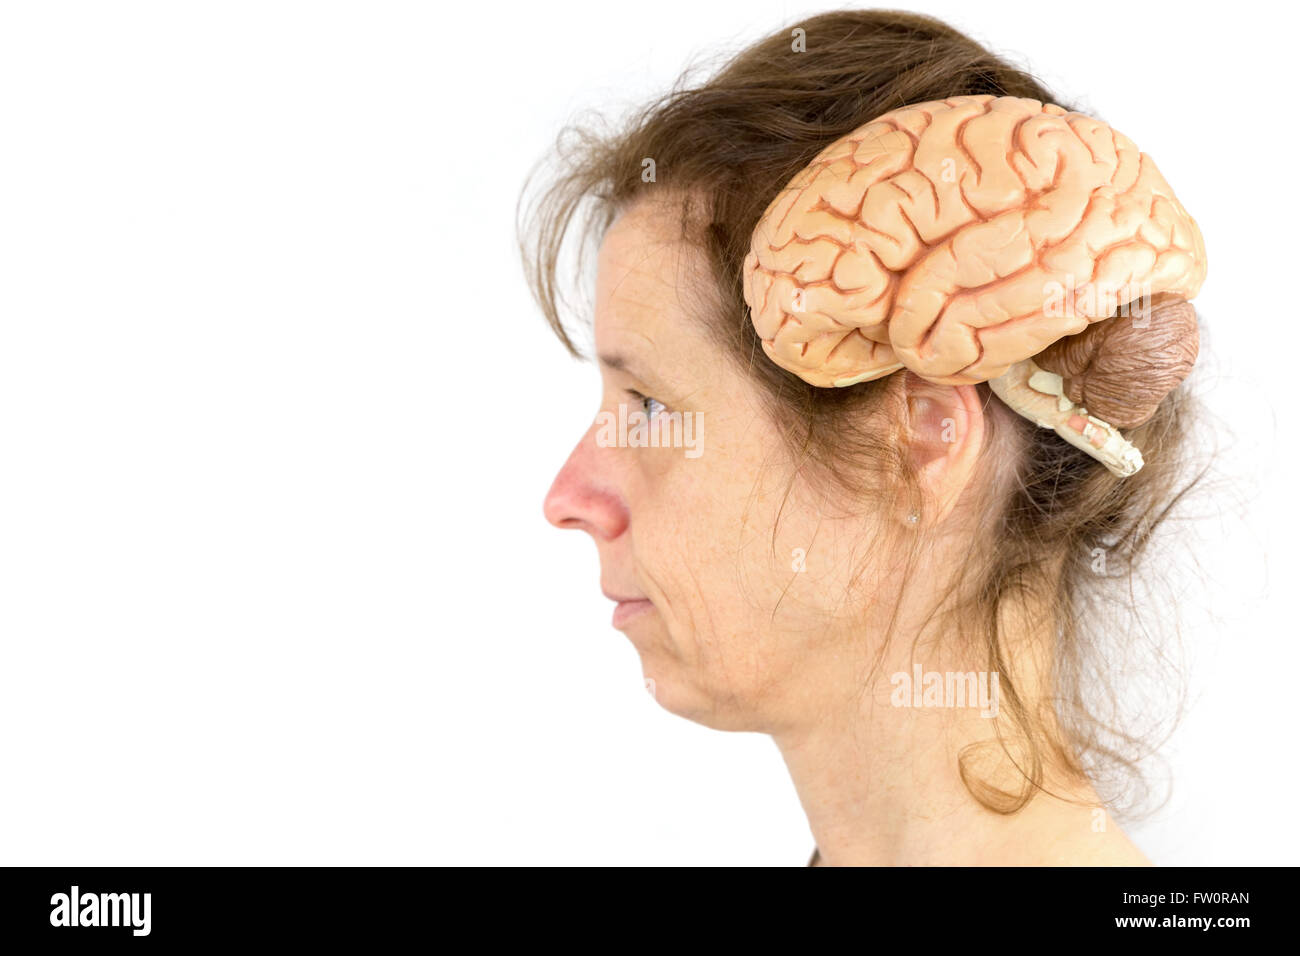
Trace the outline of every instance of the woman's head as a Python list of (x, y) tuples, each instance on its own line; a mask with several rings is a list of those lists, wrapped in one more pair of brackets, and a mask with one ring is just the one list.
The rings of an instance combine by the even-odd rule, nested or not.
[(905, 13), (835, 13), (803, 22), (805, 49), (784, 32), (745, 50), (704, 83), (675, 90), (612, 135), (582, 135), (563, 155), (569, 166), (535, 208), (526, 260), (539, 302), (564, 344), (577, 351), (561, 319), (558, 270), (565, 233), (584, 210), (586, 234), (600, 239), (593, 326), (603, 385), (602, 412), (646, 408), (661, 430), (671, 413), (698, 415), (702, 454), (692, 458), (683, 447), (631, 447), (607, 440), (599, 418), (581, 439), (546, 499), (549, 520), (590, 532), (600, 551), (603, 588), (610, 596), (650, 600), (623, 624), (664, 707), (712, 726), (777, 733), (830, 709), (834, 701), (888, 695), (890, 671), (913, 659), (931, 670), (987, 671), (1000, 675), (999, 734), (1010, 742), (1018, 775), (963, 771), (971, 792), (993, 809), (1016, 810), (1055, 769), (1069, 775), (1111, 753), (1104, 730), (1073, 686), (1085, 662), (1086, 608), (1093, 592), (1131, 567), (1175, 493), (1187, 397), (1176, 391), (1130, 438), (1144, 450), (1149, 465), (1133, 477), (1120, 480), (1083, 452), (1005, 409), (985, 385), (938, 386), (903, 372), (838, 390), (810, 386), (766, 359), (749, 318), (740, 283), (751, 234), (773, 195), (830, 142), (900, 105), (980, 93), (1027, 97), (1068, 107), (1030, 77), (939, 22)]
[[(631, 204), (604, 235), (598, 258), (594, 328), (595, 350), (603, 382), (602, 410), (557, 477), (545, 504), (550, 521), (590, 532), (600, 552), (603, 590), (618, 598), (648, 598), (653, 605), (624, 625), (664, 706), (717, 728), (770, 731), (800, 718), (810, 695), (861, 690), (863, 677), (853, 654), (877, 648), (897, 596), (928, 594), (932, 587), (903, 578), (904, 542), (925, 532), (970, 527), (975, 515), (957, 521), (958, 498), (965, 507), (996, 462), (988, 453), (985, 399), (973, 385), (952, 389), (897, 375), (882, 392), (879, 407), (845, 415), (844, 424), (878, 445), (872, 506), (819, 479), (789, 441), (760, 381), (706, 332), (699, 293), (711, 283), (703, 255), (682, 237), (680, 204), (655, 196)], [(914, 524), (906, 521), (915, 504), (908, 498), (886, 505), (878, 500), (904, 470), (894, 456), (906, 448), (915, 471), (933, 476), (932, 507)], [(602, 437), (602, 429), (617, 420), (620, 404), (647, 413), (660, 447), (635, 447)], [(933, 543), (920, 570), (927, 582), (955, 556)], [(673, 440), (678, 414), (688, 421), (700, 454)], [(954, 550), (966, 547), (966, 532), (944, 537)], [(961, 422), (953, 441), (945, 441), (946, 422)], [(905, 416), (897, 406), (906, 399), (911, 408)]]

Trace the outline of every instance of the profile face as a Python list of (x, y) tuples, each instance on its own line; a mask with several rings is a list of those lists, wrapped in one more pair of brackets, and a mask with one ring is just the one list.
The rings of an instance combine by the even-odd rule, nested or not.
[[(587, 531), (599, 551), (602, 592), (621, 601), (612, 623), (634, 644), (658, 702), (670, 711), (716, 728), (773, 732), (827, 693), (861, 694), (859, 661), (868, 663), (873, 593), (897, 587), (882, 570), (889, 562), (862, 552), (872, 535), (871, 518), (815, 492), (799, 475), (754, 382), (713, 342), (691, 310), (709, 281), (703, 255), (683, 241), (676, 207), (657, 200), (641, 200), (617, 219), (605, 235), (599, 254), (593, 332), (602, 383), (600, 413), (572, 451), (546, 496), (544, 514), (554, 526)], [(645, 413), (660, 448), (616, 441), (621, 403), (625, 421)], [(672, 445), (672, 436), (690, 433), (671, 418), (694, 415), (695, 448)]]

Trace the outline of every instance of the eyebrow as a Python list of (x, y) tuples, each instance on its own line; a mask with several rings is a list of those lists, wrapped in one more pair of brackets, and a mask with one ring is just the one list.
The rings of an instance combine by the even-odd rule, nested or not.
[(658, 376), (647, 374), (639, 369), (635, 360), (621, 353), (598, 353), (597, 358), (600, 364), (610, 369), (623, 372), (635, 379), (645, 387), (653, 390), (659, 398), (671, 404), (679, 404), (689, 400), (694, 392), (693, 388), (683, 392), (675, 383), (666, 381)]
[(644, 380), (644, 376), (639, 373), (634, 363), (627, 356), (617, 353), (598, 354), (598, 359), (601, 364), (613, 370), (622, 371), (636, 378)]

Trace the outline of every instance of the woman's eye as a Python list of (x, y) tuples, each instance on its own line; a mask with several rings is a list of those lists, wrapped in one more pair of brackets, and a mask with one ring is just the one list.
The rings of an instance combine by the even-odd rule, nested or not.
[(637, 392), (633, 391), (630, 393), (641, 407), (647, 418), (652, 419), (658, 414), (664, 411), (666, 407), (662, 402), (652, 397), (643, 395)]

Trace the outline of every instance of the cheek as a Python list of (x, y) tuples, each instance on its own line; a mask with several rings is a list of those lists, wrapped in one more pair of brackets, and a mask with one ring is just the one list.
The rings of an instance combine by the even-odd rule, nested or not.
[(679, 618), (688, 614), (697, 625), (707, 609), (720, 609), (736, 591), (738, 584), (735, 548), (728, 552), (723, 542), (727, 534), (712, 520), (702, 520), (700, 513), (687, 507), (664, 515), (658, 520), (642, 523), (636, 534), (637, 561)]
[(781, 607), (782, 596), (805, 575), (795, 572), (796, 550), (806, 546), (813, 536), (800, 521), (784, 515), (773, 543), (773, 529), (780, 504), (779, 497), (756, 489), (752, 478), (737, 484), (734, 472), (722, 468), (713, 474), (691, 468), (692, 474), (663, 507), (640, 523), (636, 536), (638, 561), (672, 609), (668, 619), (685, 632), (678, 637), (695, 641), (718, 653), (739, 636), (772, 629), (772, 611)]
[(788, 615), (806, 604), (805, 591), (814, 578), (809, 565), (822, 541), (818, 518), (809, 508), (797, 483), (791, 486), (789, 465), (778, 435), (761, 420), (711, 417), (698, 457), (687, 457), (681, 448), (636, 449), (629, 489), (637, 560), (647, 577), (671, 607), (670, 621), (713, 642), (730, 640), (733, 634), (773, 628), (772, 614)]

